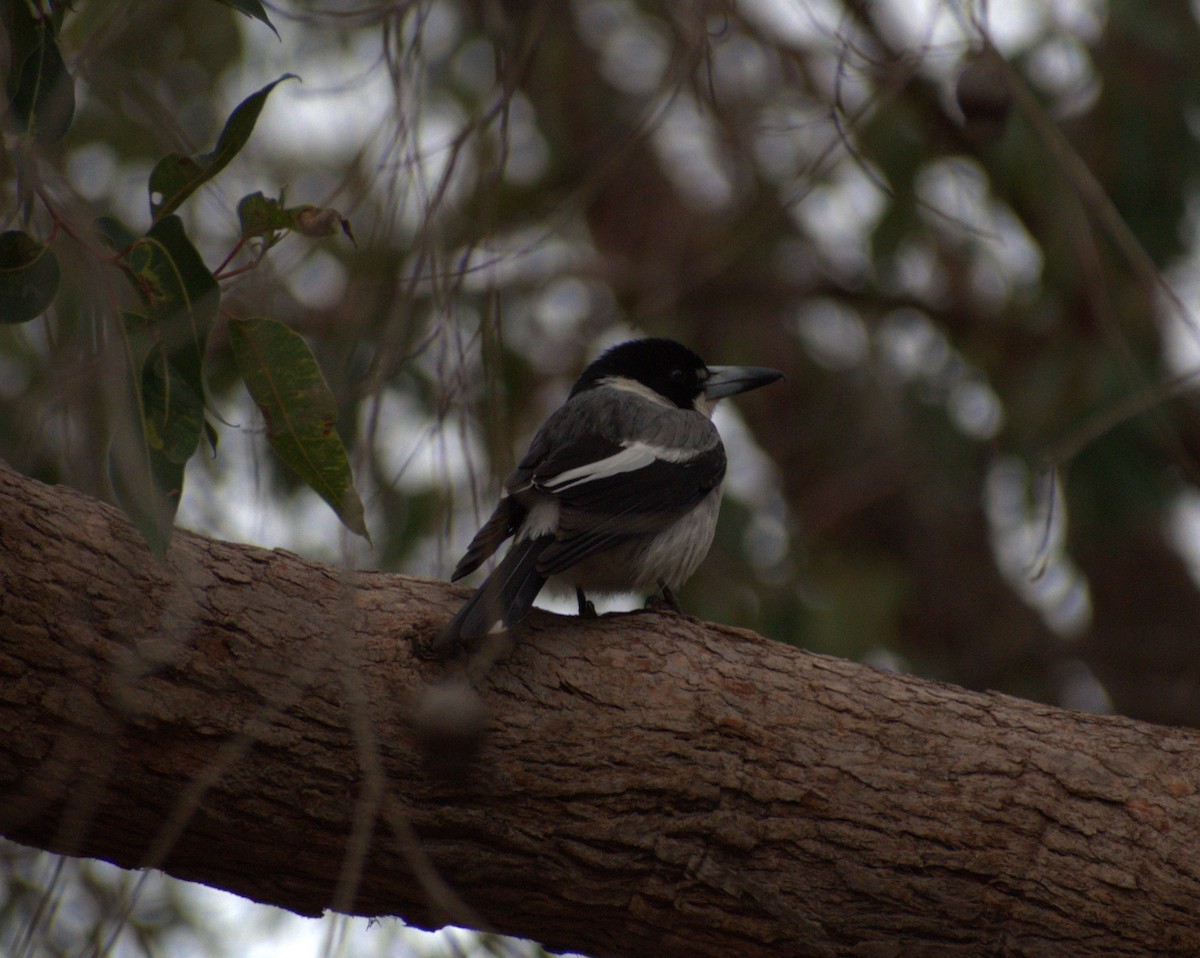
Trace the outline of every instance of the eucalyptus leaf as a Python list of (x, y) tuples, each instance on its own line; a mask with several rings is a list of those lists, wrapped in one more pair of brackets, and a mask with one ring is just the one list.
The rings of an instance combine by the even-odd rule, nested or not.
[(278, 31), (271, 22), (263, 5), (259, 0), (216, 0), (219, 2), (251, 18), (259, 21), (268, 26), (279, 39)]
[(160, 561), (164, 558), (169, 544), (184, 482), (184, 465), (173, 462), (159, 452), (146, 448), (145, 443), (131, 442), (122, 443), (114, 442), (109, 451), (109, 478), (118, 503), (142, 535), (153, 553)]
[(283, 205), (282, 200), (268, 197), (259, 191), (242, 198), (237, 207), (242, 239), (261, 238), (267, 247), (272, 246), (282, 238), (281, 233), (292, 228), (294, 218)]
[(171, 462), (182, 465), (193, 455), (198, 448), (205, 421), (202, 400), (168, 359), (162, 349), (154, 349), (144, 363), (141, 382), (143, 414), (148, 445)]
[(122, 251), (130, 248), (139, 236), (117, 218), (112, 216), (100, 216), (93, 221), (92, 230), (95, 236), (111, 249), (115, 251)]
[(133, 243), (125, 257), (132, 279), (147, 308), (147, 321), (154, 329), (168, 359), (198, 396), (204, 396), (202, 369), (208, 333), (219, 306), (219, 286), (184, 231), (182, 223), (177, 216), (168, 215), (155, 224), (147, 234)]
[(309, 237), (318, 238), (334, 234), (339, 229), (355, 244), (354, 237), (348, 220), (336, 209), (304, 205), (286, 208), (282, 195), (279, 200), (266, 196), (260, 191), (241, 198), (237, 210), (243, 239), (263, 237), (268, 247), (279, 241), (281, 231), (292, 231)]
[(236, 364), (250, 394), (265, 419), (268, 439), (276, 453), (332, 508), (348, 529), (370, 540), (365, 524), (363, 506), (354, 485), (346, 448), (336, 430), (336, 403), (304, 338), (285, 325), (272, 319), (257, 318), (229, 321), (230, 338)]
[(171, 364), (160, 347), (154, 346), (144, 362), (139, 383), (139, 415), (132, 419), (142, 428), (118, 430), (109, 452), (109, 474), (118, 502), (160, 560), (164, 557), (173, 531), (174, 519), (182, 494), (186, 463), (198, 448), (200, 439), (208, 430), (201, 399)]
[(0, 235), (0, 324), (14, 324), (26, 322), (35, 318), (46, 310), (53, 300), (59, 287), (60, 269), (54, 253), (23, 231), (6, 231)]
[(229, 116), (214, 149), (208, 153), (191, 156), (178, 152), (169, 154), (158, 162), (151, 173), (148, 184), (152, 217), (157, 221), (173, 212), (197, 189), (220, 172), (247, 143), (269, 94), (279, 83), (298, 77), (289, 73), (268, 84), (242, 101)]
[(9, 41), (9, 68), (6, 89), (9, 110), (20, 128), (42, 143), (52, 143), (62, 138), (70, 127), (75, 108), (75, 99), (73, 83), (54, 36), (54, 20), (34, 17), (28, 3), (10, 2), (4, 5), (4, 21)]

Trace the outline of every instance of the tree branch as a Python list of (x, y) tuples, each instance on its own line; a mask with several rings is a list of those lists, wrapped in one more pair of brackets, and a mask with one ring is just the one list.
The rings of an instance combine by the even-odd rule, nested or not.
[(507, 656), (475, 683), (490, 713), (478, 759), (462, 777), (435, 775), (413, 740), (410, 719), (423, 692), (459, 667), (423, 662), (411, 652), (451, 615), (465, 590), (416, 577), (338, 571), (293, 556), (177, 533), (166, 565), (158, 565), (120, 513), (66, 488), (45, 486), (0, 465), (0, 833), (44, 849), (164, 870), (309, 915), (331, 907), (433, 927), (448, 921), (486, 927), (597, 955), (1195, 955), (1200, 949), (1195, 903), (1200, 902), (1200, 734), (981, 694), (801, 652), (743, 631), (657, 613), (606, 617), (591, 622), (535, 613)]

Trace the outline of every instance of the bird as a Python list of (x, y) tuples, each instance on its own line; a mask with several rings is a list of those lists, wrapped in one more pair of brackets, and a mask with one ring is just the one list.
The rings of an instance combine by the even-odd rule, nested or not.
[(714, 535), (726, 468), (725, 449), (711, 417), (718, 400), (773, 383), (784, 376), (779, 370), (745, 366), (709, 366), (689, 347), (666, 338), (641, 338), (612, 346), (584, 369), (564, 402), (539, 428), (522, 460), (505, 480), (498, 506), (474, 537), (450, 577), (454, 582), (477, 570), (510, 536), (513, 541), (504, 557), (433, 642), (434, 653), (444, 653), (469, 640), (507, 631), (524, 617), (543, 588), (575, 593), (581, 617), (596, 616), (589, 594), (651, 593), (651, 601), (680, 611), (675, 594), (706, 557)]

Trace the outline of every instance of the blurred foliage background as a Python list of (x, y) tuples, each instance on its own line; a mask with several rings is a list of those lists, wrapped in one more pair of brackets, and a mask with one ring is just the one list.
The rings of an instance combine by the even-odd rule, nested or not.
[[(58, 298), (38, 320), (0, 327), (0, 456), (26, 473), (113, 500), (107, 451), (126, 423), (133, 377), (119, 311), (133, 293), (94, 246), (77, 240), (97, 216), (116, 217), (137, 235), (150, 225), (146, 178), (165, 153), (210, 151), (232, 108), (286, 71), (302, 78), (275, 89), (242, 153), (178, 212), (210, 270), (235, 250), (238, 199), (256, 190), (339, 211), (358, 239), (288, 236), (255, 265), (249, 245), (231, 263), (205, 356), (220, 443), (189, 461), (178, 523), (211, 535), (290, 548), (319, 559), (445, 577), (533, 430), (600, 348), (640, 333), (678, 337), (713, 362), (778, 366), (788, 379), (719, 411), (732, 465), (716, 545), (681, 598), (688, 611), (807, 648), (1052, 703), (1174, 724), (1200, 724), (1200, 423), (1189, 377), (1200, 349), (1195, 303), (1200, 284), (1200, 35), (1196, 5), (1115, 0), (877, 0), (406, 2), (283, 0), (263, 8), (277, 31), (216, 1), (80, 0), (62, 9), (58, 41), (77, 98), (73, 123), (57, 143), (36, 143), (8, 118), (0, 161), (3, 225), (49, 243), (63, 271)], [(228, 318), (278, 318), (307, 339), (332, 390), (374, 546), (342, 532), (334, 514), (275, 458), (233, 368)], [(26, 954), (78, 954), (49, 935), (27, 936)], [(32, 879), (16, 853), (4, 860), (10, 890)], [(4, 933), (25, 934), (31, 912), (8, 907)]]

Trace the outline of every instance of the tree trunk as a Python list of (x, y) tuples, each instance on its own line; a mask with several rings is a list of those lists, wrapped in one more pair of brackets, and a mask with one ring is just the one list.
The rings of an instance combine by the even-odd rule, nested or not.
[(487, 928), (598, 956), (1189, 955), (1200, 953), (1200, 734), (984, 695), (799, 651), (746, 632), (662, 613), (607, 616), (592, 622), (534, 613), (507, 656), (474, 682), (489, 713), (477, 758), (455, 764), (442, 739), (423, 760), (412, 726), (448, 730), (430, 714), (469, 708), (470, 696), (436, 684), (463, 667), (426, 662), (412, 654), (449, 616), (466, 592), (436, 581), (318, 566), (291, 555), (177, 534), (166, 565), (158, 565), (119, 513), (78, 493), (29, 481), (0, 463), (0, 832), (20, 842), (136, 868), (147, 865), (309, 915), (331, 908), (433, 927), (449, 922)]

